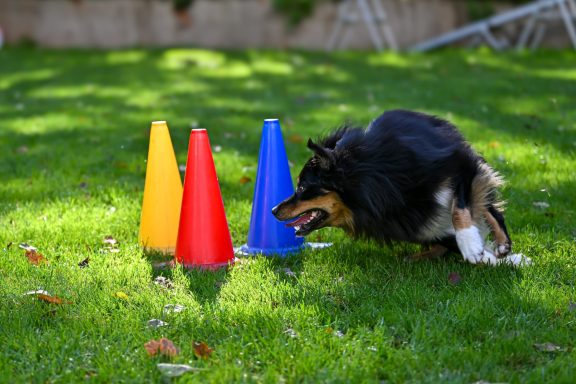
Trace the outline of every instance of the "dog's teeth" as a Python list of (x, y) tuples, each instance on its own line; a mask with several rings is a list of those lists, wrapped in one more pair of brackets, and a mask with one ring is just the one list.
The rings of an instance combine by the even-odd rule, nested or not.
[(300, 230), (300, 226), (296, 226), (293, 228), (297, 231), (299, 231)]

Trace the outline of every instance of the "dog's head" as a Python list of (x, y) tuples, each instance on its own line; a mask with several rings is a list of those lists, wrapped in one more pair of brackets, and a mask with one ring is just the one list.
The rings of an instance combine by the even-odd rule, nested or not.
[(353, 218), (351, 210), (344, 203), (342, 197), (342, 170), (338, 168), (339, 155), (332, 149), (316, 144), (310, 139), (307, 147), (314, 152), (314, 156), (307, 161), (299, 176), (296, 192), (291, 196), (273, 208), (272, 212), (279, 221), (290, 221), (285, 225), (296, 228), (296, 236), (304, 236), (317, 229), (325, 227), (339, 227), (353, 233)]

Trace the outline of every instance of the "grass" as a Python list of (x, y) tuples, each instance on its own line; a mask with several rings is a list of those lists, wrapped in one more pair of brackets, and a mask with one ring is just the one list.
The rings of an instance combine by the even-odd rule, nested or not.
[[(222, 52), (184, 49), (109, 51), (46, 51), (28, 48), (7, 48), (0, 52), (0, 382), (155, 382), (163, 380), (155, 365), (163, 359), (147, 357), (145, 342), (167, 336), (182, 350), (173, 361), (202, 369), (175, 380), (185, 382), (476, 382), (571, 382), (576, 374), (575, 244), (576, 78), (575, 53), (495, 54), (479, 50), (417, 55), (351, 53), (327, 54), (266, 51)], [(246, 242), (254, 183), (240, 184), (242, 175), (255, 179), (260, 130), (263, 118), (280, 117), (294, 177), (309, 155), (303, 142), (349, 119), (364, 125), (383, 110), (400, 107), (421, 110), (451, 119), (488, 161), (506, 177), (507, 219), (516, 250), (533, 258), (534, 266), (518, 270), (467, 265), (454, 255), (442, 261), (406, 264), (401, 259), (418, 249), (409, 243), (385, 247), (368, 242), (353, 242), (336, 230), (321, 230), (310, 239), (335, 242), (333, 248), (282, 259), (258, 257), (244, 260), (229, 271), (207, 272), (153, 269), (154, 257), (143, 253), (137, 242), (150, 120), (168, 120), (179, 164), (184, 164), (190, 127), (207, 127), (212, 144), (222, 147), (214, 156), (234, 245)], [(51, 263), (37, 267), (30, 264), (16, 244), (24, 242), (34, 245)], [(73, 303), (51, 306), (23, 294), (40, 288)], [(203, 341), (216, 350), (208, 359), (195, 359), (191, 342)], [(119, 253), (106, 252), (102, 239), (109, 234), (119, 241)], [(169, 303), (186, 305), (184, 312), (163, 315), (162, 308)], [(533, 346), (547, 341), (563, 348), (558, 352), (543, 352)], [(163, 318), (170, 326), (149, 330), (146, 325), (151, 318)], [(173, 280), (173, 290), (152, 283), (158, 274)], [(461, 276), (460, 284), (449, 283), (450, 272)], [(89, 256), (89, 268), (79, 268), (77, 263)], [(547, 202), (548, 208), (538, 208), (533, 202)]]

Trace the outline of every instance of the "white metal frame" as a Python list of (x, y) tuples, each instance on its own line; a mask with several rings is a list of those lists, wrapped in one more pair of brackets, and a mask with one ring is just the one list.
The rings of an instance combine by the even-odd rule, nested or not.
[[(343, 0), (338, 7), (338, 16), (332, 32), (325, 48), (330, 51), (338, 47), (343, 47), (349, 38), (350, 30), (351, 25), (361, 21), (366, 25), (372, 42), (375, 48), (380, 51), (384, 49), (385, 45), (392, 50), (397, 50), (398, 48), (394, 33), (389, 23), (387, 15), (380, 0)], [(356, 5), (356, 10), (353, 9)]]
[(510, 45), (507, 41), (498, 39), (491, 33), (491, 28), (498, 27), (521, 20), (526, 19), (524, 26), (516, 44), (517, 49), (525, 48), (532, 36), (531, 48), (537, 48), (545, 32), (544, 16), (546, 12), (555, 12), (562, 20), (573, 47), (576, 51), (576, 27), (574, 21), (576, 17), (576, 0), (537, 0), (530, 3), (477, 22), (415, 45), (409, 50), (420, 52), (431, 50), (469, 37), (480, 36), (493, 48), (497, 50), (503, 49)]

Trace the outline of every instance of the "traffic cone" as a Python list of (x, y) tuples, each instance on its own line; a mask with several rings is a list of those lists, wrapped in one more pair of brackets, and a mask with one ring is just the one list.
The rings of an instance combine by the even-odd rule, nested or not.
[(294, 228), (287, 227), (275, 218), (271, 212), (273, 207), (294, 193), (293, 185), (279, 121), (275, 119), (265, 119), (260, 146), (259, 159), (254, 193), (250, 225), (247, 244), (240, 247), (239, 254), (254, 254), (277, 255), (282, 256), (300, 251), (304, 246), (304, 239), (296, 237)]
[(150, 139), (142, 210), (139, 237), (139, 243), (147, 249), (160, 251), (164, 253), (174, 253), (177, 237), (181, 202), (183, 190), (177, 163), (166, 121), (154, 121), (151, 125)]
[(203, 268), (214, 269), (226, 266), (234, 262), (234, 253), (219, 186), (207, 131), (203, 129), (193, 129), (190, 136), (187, 164), (184, 183), (184, 188), (175, 258), (177, 262), (188, 268)]

